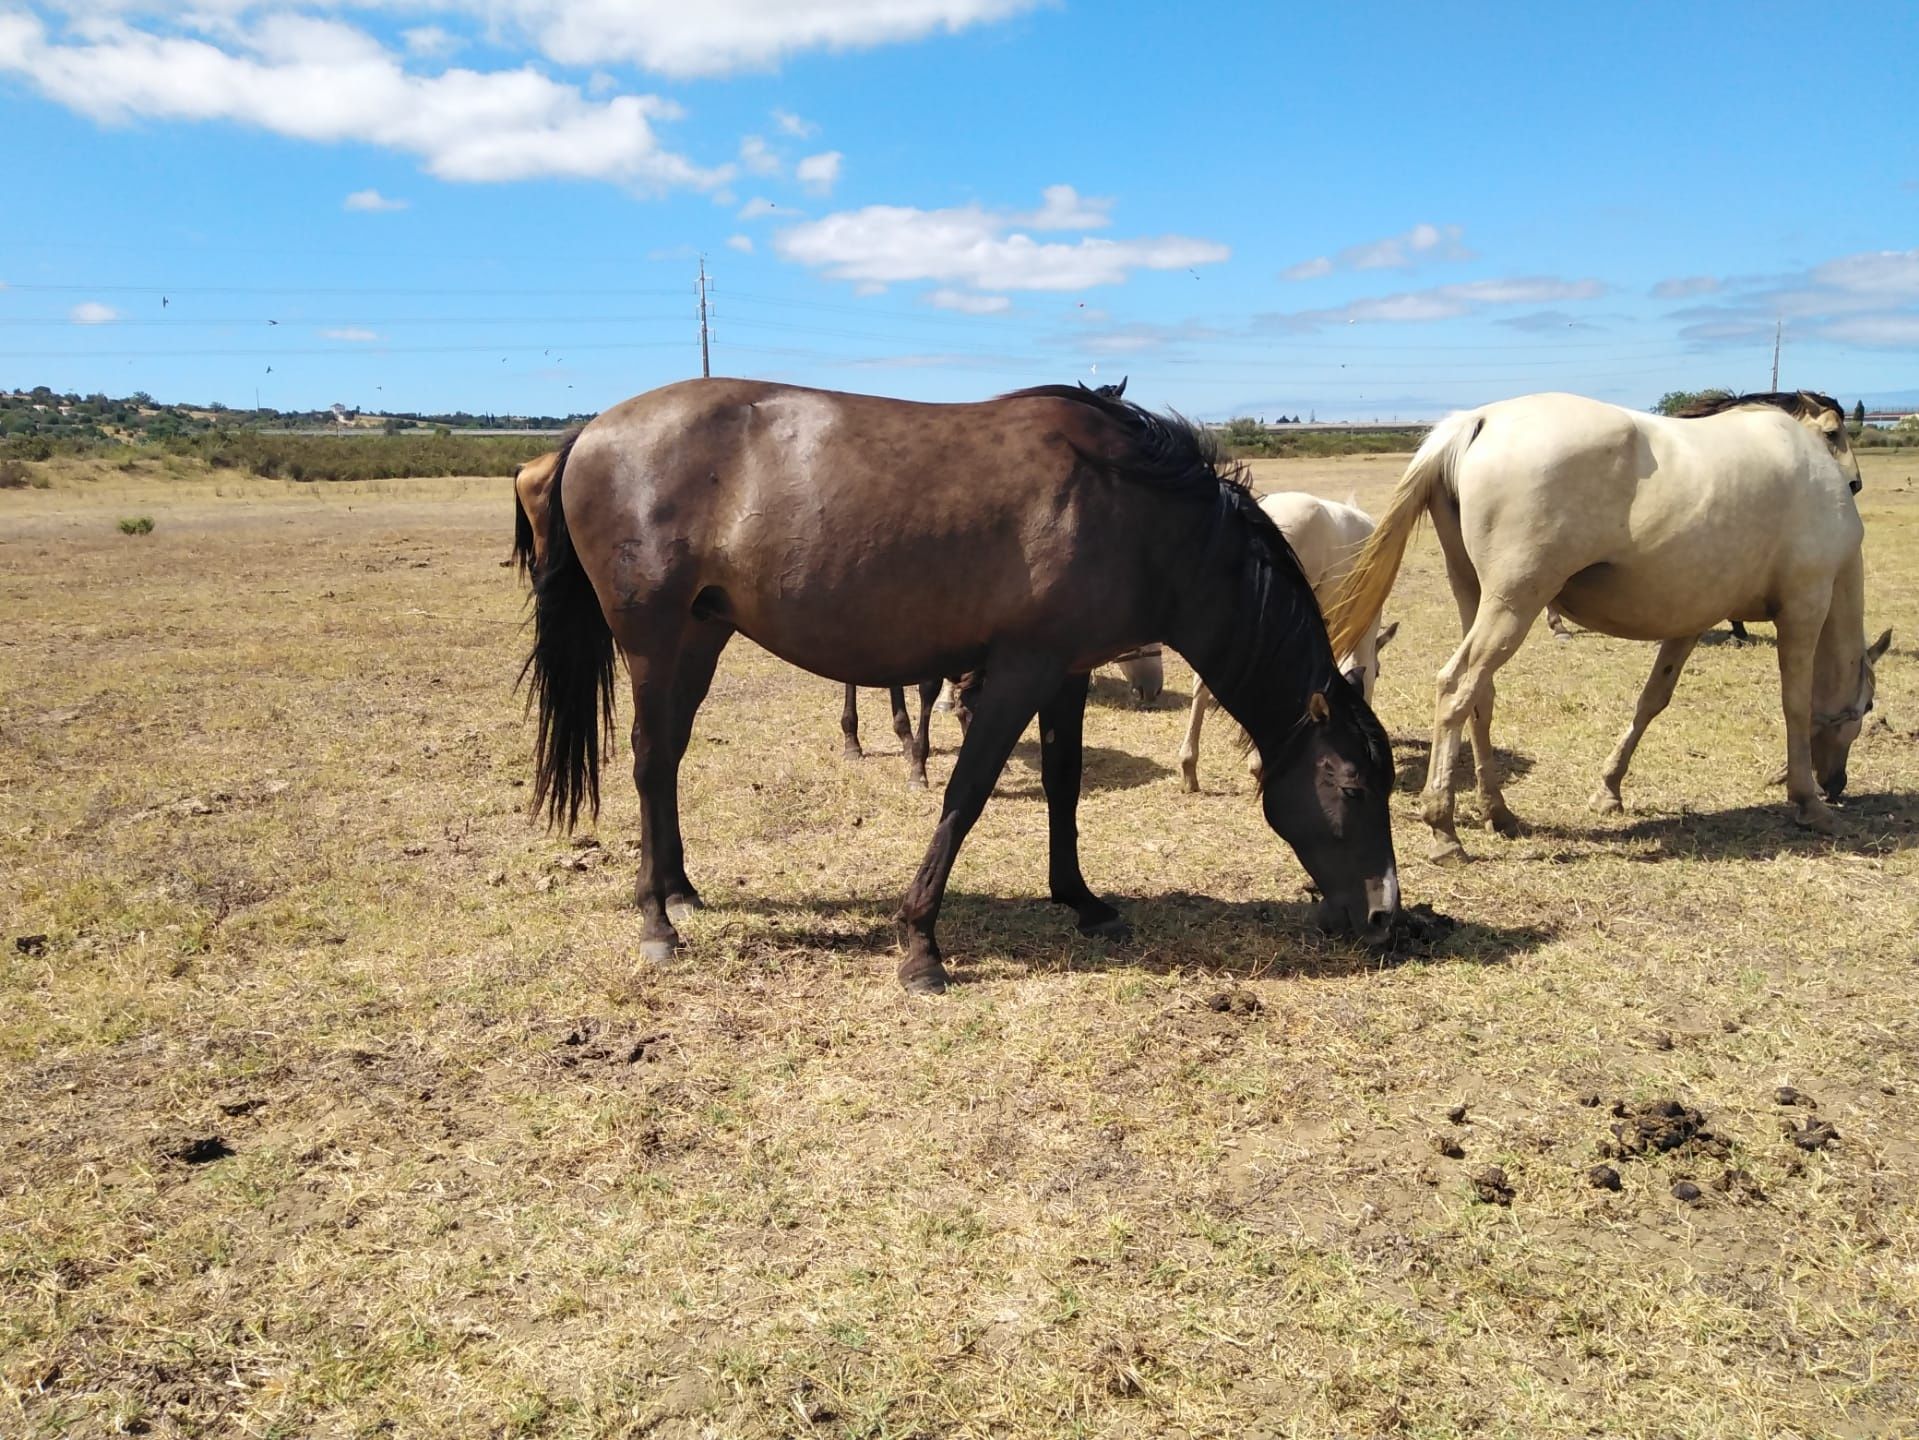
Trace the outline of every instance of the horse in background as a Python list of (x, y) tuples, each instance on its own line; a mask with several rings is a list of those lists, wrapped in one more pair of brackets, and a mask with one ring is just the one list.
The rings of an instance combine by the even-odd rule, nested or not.
[(1454, 827), (1453, 777), (1461, 730), (1468, 722), (1482, 803), (1490, 825), (1508, 835), (1519, 828), (1500, 791), (1490, 734), (1495, 676), (1548, 603), (1581, 626), (1624, 638), (1661, 642), (1630, 726), (1613, 751), (1592, 804), (1603, 813), (1621, 809), (1620, 784), (1647, 724), (1663, 710), (1702, 632), (1723, 618), (1772, 620), (1777, 628), (1788, 794), (1797, 823), (1830, 834), (1837, 824), (1827, 799), (1844, 791), (1848, 754), (1874, 699), (1874, 665), (1890, 645), (1890, 632), (1866, 644), (1862, 527), (1854, 498), (1861, 479), (1837, 401), (1804, 391), (1736, 396), (1685, 417), (1659, 417), (1571, 395), (1533, 395), (1458, 413), (1436, 425), (1411, 461), (1382, 520), (1333, 598), (1328, 619), (1335, 649), (1350, 648), (1375, 622), (1421, 515), (1434, 523), (1465, 634), (1439, 676), (1424, 811), (1442, 862), (1467, 858)]
[[(1258, 502), (1293, 549), (1318, 601), (1325, 603), (1335, 585), (1346, 574), (1375, 526), (1372, 518), (1354, 504), (1330, 501), (1301, 492), (1276, 492)], [(1376, 620), (1353, 650), (1341, 658), (1340, 670), (1370, 704), (1379, 672), (1378, 653), (1397, 631), (1397, 623), (1381, 628)], [(1179, 759), (1183, 788), (1190, 793), (1198, 793), (1199, 742), (1205, 714), (1217, 703), (1208, 687), (1200, 681), (1195, 688)], [(1247, 752), (1248, 767), (1256, 779), (1261, 772), (1257, 750)]]
[(638, 901), (643, 956), (663, 961), (682, 945), (674, 920), (702, 904), (684, 865), (677, 773), (721, 652), (736, 632), (800, 668), (849, 684), (900, 686), (931, 675), (972, 674), (971, 720), (946, 789), (932, 841), (897, 915), (904, 952), (898, 978), (911, 990), (938, 991), (948, 980), (934, 932), (952, 864), (1016, 742), (1037, 712), (1049, 829), (1049, 895), (1075, 912), (1082, 933), (1123, 936), (1121, 915), (1087, 886), (1078, 861), (1077, 816), (1089, 671), (1122, 651), (1157, 640), (1175, 646), (1252, 736), (1266, 763), (1261, 809), (1321, 889), (1320, 922), (1385, 942), (1400, 910), (1388, 804), (1394, 775), (1390, 744), (1359, 691), (1340, 678), (1310, 586), (1285, 540), (1197, 427), (1079, 387), (1042, 386), (974, 404), (924, 404), (760, 382), (710, 379), (673, 384), (604, 411), (562, 449), (552, 481), (529, 667), (539, 719), (534, 805), (563, 826), (596, 809), (618, 652), (632, 684), (634, 773), (643, 811)]

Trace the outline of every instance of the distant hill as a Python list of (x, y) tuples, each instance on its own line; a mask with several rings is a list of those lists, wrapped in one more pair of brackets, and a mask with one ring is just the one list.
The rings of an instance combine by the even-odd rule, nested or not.
[(218, 432), (283, 430), (343, 434), (489, 430), (561, 430), (591, 417), (454, 413), (370, 413), (344, 407), (295, 412), (158, 402), (142, 391), (118, 400), (102, 394), (62, 394), (43, 386), (27, 391), (0, 391), (0, 452), (85, 447), (90, 445), (174, 440)]

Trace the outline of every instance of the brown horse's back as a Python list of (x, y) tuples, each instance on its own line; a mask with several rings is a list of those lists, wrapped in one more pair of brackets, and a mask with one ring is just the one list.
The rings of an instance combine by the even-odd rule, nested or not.
[(1104, 449), (1099, 411), (1052, 397), (1011, 397), (971, 405), (932, 405), (738, 380), (690, 381), (641, 396), (609, 411), (583, 431), (567, 463), (561, 490), (566, 521), (608, 612), (688, 609), (720, 619), (797, 666), (853, 684), (894, 684), (969, 669), (992, 643), (1028, 641), (1049, 651), (1075, 646), (1088, 667), (1157, 634), (1152, 606), (1138, 600), (1142, 529), (1123, 512), (1139, 498), (1079, 458)]

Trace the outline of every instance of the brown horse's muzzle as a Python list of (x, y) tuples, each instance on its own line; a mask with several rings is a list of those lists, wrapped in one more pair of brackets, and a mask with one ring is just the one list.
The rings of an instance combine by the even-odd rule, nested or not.
[(1371, 947), (1383, 945), (1389, 941), (1400, 910), (1400, 895), (1395, 867), (1384, 875), (1364, 882), (1357, 895), (1342, 901), (1328, 896), (1319, 906), (1316, 921), (1320, 928), (1330, 933), (1349, 933)]

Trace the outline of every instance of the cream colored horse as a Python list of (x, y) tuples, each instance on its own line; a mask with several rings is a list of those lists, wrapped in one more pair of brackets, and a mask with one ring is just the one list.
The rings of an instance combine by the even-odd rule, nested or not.
[(1844, 789), (1847, 755), (1874, 697), (1874, 664), (1890, 644), (1889, 630), (1869, 647), (1864, 639), (1863, 529), (1853, 497), (1861, 480), (1835, 400), (1801, 392), (1736, 397), (1691, 417), (1666, 419), (1562, 393), (1529, 396), (1452, 415), (1433, 430), (1406, 470), (1387, 513), (1329, 606), (1329, 630), (1337, 654), (1375, 622), (1420, 516), (1432, 516), (1466, 637), (1440, 674), (1423, 813), (1436, 834), (1435, 860), (1465, 859), (1454, 828), (1452, 780), (1462, 726), (1468, 722), (1486, 820), (1504, 834), (1519, 828), (1500, 791), (1490, 737), (1495, 673), (1515, 652), (1547, 603), (1587, 629), (1661, 643), (1633, 719), (1607, 763), (1593, 806), (1605, 813), (1621, 809), (1619, 786), (1647, 724), (1664, 709), (1700, 633), (1724, 618), (1775, 621), (1787, 742), (1786, 785), (1798, 823), (1830, 834), (1836, 821), (1824, 798)]
[[(1369, 515), (1354, 505), (1330, 501), (1305, 493), (1279, 492), (1262, 498), (1259, 506), (1274, 520), (1292, 547), (1317, 598), (1324, 604), (1336, 583), (1346, 575), (1375, 524)], [(1357, 685), (1370, 705), (1379, 670), (1378, 652), (1396, 633), (1397, 624), (1380, 629), (1376, 617), (1350, 652), (1336, 649), (1342, 673)], [(1200, 736), (1205, 713), (1217, 703), (1206, 685), (1196, 679), (1188, 726), (1179, 754), (1183, 788), (1191, 794), (1199, 791), (1197, 773)], [(1260, 773), (1258, 755), (1248, 754), (1248, 767), (1256, 777)]]

